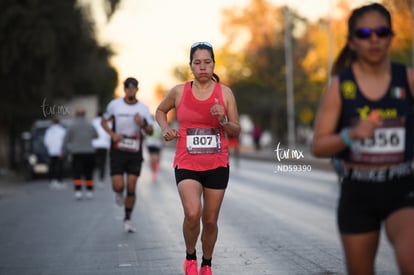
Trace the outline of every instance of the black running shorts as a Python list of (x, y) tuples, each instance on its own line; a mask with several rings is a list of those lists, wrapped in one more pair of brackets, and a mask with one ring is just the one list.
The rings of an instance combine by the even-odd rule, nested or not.
[(381, 224), (388, 216), (397, 210), (406, 207), (414, 207), (414, 177), (411, 175), (390, 181), (380, 182), (373, 182), (355, 181), (345, 178), (342, 183), (341, 190), (341, 194), (338, 207), (338, 225), (341, 233), (363, 233), (380, 230)]
[(161, 149), (160, 147), (154, 146), (148, 146), (147, 149), (148, 147), (148, 151), (151, 155), (151, 153), (160, 153)]
[(192, 179), (197, 181), (204, 187), (214, 189), (226, 189), (229, 179), (229, 167), (219, 167), (211, 170), (201, 171), (197, 171), (182, 169), (175, 168), (175, 176), (177, 185), (183, 180), (188, 179)]
[(118, 175), (126, 173), (135, 175), (140, 176), (141, 169), (143, 158), (140, 152), (136, 153), (128, 152), (112, 149), (110, 152), (110, 172), (111, 176), (114, 175)]

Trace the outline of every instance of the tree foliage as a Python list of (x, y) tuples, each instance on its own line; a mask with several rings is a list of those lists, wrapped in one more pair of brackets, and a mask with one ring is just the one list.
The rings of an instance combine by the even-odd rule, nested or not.
[[(301, 38), (309, 47), (302, 59), (302, 66), (306, 74), (308, 86), (308, 90), (311, 97), (309, 101), (314, 102), (320, 98), (323, 88), (329, 78), (329, 66), (334, 60), (345, 45), (348, 32), (347, 25), (347, 21), (352, 11), (348, 1), (340, 0), (337, 4), (330, 18), (322, 18), (316, 22), (308, 24), (306, 30)], [(386, 0), (382, 2), (390, 11), (393, 21), (393, 28), (395, 35), (391, 47), (390, 55), (393, 60), (401, 62), (407, 65), (411, 65), (411, 51), (412, 35), (411, 24), (407, 24), (411, 19), (410, 13), (406, 1), (390, 0)], [(332, 51), (331, 61), (328, 53)], [(313, 108), (317, 108), (316, 103)]]
[[(286, 106), (286, 75), (284, 35), (286, 31), (284, 7), (276, 6), (265, 0), (251, 0), (245, 7), (230, 7), (222, 11), (222, 31), (226, 39), (223, 48), (215, 49), (216, 59), (216, 72), (220, 77), (222, 81), (230, 86), (235, 94), (240, 114), (248, 114), (254, 122), (271, 131), (273, 135), (274, 142), (286, 140), (287, 129)], [(295, 118), (297, 126), (301, 124), (311, 126), (314, 115), (317, 111), (321, 94), (330, 78), (330, 68), (334, 60), (346, 43), (347, 33), (347, 21), (352, 9), (348, 0), (339, 0), (327, 17), (312, 22), (305, 19), (295, 12), (291, 13), (291, 27), (292, 39)], [(383, 4), (390, 10), (393, 18), (393, 27), (395, 34), (391, 50), (391, 59), (410, 65), (412, 53), (411, 46), (412, 40), (411, 17), (406, 1), (390, 0), (384, 0)], [(184, 81), (189, 78), (187, 66), (180, 66), (175, 69), (174, 74), (177, 78)]]
[(106, 99), (112, 95), (117, 79), (116, 71), (109, 63), (109, 57), (113, 54), (109, 46), (100, 46), (96, 41), (92, 22), (88, 21), (75, 0), (56, 1), (50, 0), (22, 0), (18, 1), (6, 0), (1, 2), (0, 39), (0, 81), (3, 91), (4, 100), (0, 103), (3, 111), (0, 120), (4, 123), (12, 123), (17, 120), (29, 121), (40, 114), (40, 106), (43, 98), (53, 99), (62, 98), (69, 98), (77, 94), (95, 94)]
[(94, 25), (89, 14), (78, 5), (76, 0), (1, 0), (0, 5), (0, 84), (2, 88), (0, 106), (2, 111), (0, 119), (3, 129), (8, 129), (11, 141), (15, 140), (17, 133), (27, 128), (34, 119), (42, 117), (41, 103), (46, 98), (50, 101), (65, 98), (70, 98), (76, 95), (97, 95), (102, 104), (112, 97), (117, 81), (117, 72), (109, 62), (112, 52), (111, 47), (99, 45), (95, 37)]
[(407, 3), (409, 1), (388, 0), (384, 0), (383, 3), (391, 12), (393, 22), (392, 22), (395, 35), (394, 34), (391, 50), (391, 57), (395, 60), (405, 64), (409, 66), (414, 66), (412, 63), (412, 36), (413, 32), (412, 28), (413, 26), (411, 22), (412, 18), (410, 11), (410, 8)]
[[(228, 68), (227, 79), (236, 96), (239, 112), (250, 115), (255, 123), (260, 125), (264, 128), (270, 129), (276, 140), (286, 140), (287, 125), (286, 112), (286, 91), (285, 36), (285, 7), (277, 7), (264, 0), (253, 0), (245, 7), (237, 9), (233, 8), (223, 11), (223, 31), (227, 39), (224, 60), (231, 63), (226, 63)], [(295, 86), (301, 85), (303, 73), (299, 62), (299, 58), (305, 49), (296, 36), (292, 36), (291, 39), (294, 50), (293, 59), (293, 64), (296, 74), (294, 78)], [(291, 12), (291, 32), (295, 34), (306, 21), (295, 12)]]
[[(220, 62), (224, 64), (227, 80), (235, 93), (240, 112), (250, 115), (254, 121), (271, 130), (275, 140), (283, 140), (287, 132), (286, 117), (286, 82), (284, 36), (285, 30), (283, 7), (274, 6), (264, 0), (251, 0), (248, 6), (237, 9), (233, 8), (223, 11), (223, 31), (227, 39), (224, 49), (221, 49)], [(303, 124), (311, 125), (312, 121), (308, 119), (304, 122), (302, 114), (306, 113), (308, 118), (310, 113), (316, 113), (320, 96), (329, 79), (330, 71), (330, 66), (346, 42), (347, 32), (347, 20), (351, 11), (349, 1), (341, 0), (336, 5), (329, 18), (322, 18), (314, 22), (309, 22), (296, 13), (292, 14), (292, 39), (294, 78), (294, 93), (296, 125)], [(411, 50), (412, 36), (411, 23), (410, 10), (407, 6), (406, 1), (390, 0), (384, 0), (383, 4), (390, 10), (393, 18), (393, 27), (395, 34), (391, 50), (391, 59), (411, 65)]]

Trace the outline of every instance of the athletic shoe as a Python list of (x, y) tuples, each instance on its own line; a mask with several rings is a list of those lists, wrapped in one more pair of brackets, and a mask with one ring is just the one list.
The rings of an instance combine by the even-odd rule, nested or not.
[(80, 191), (75, 191), (75, 197), (77, 200), (81, 200), (83, 196), (82, 192)]
[(124, 223), (124, 228), (125, 232), (130, 233), (134, 233), (136, 232), (136, 228), (135, 228), (130, 220), (125, 220)]
[(88, 199), (92, 199), (93, 197), (93, 192), (89, 191), (87, 191), (86, 194), (86, 198)]
[(115, 197), (116, 204), (121, 207), (124, 205), (124, 199), (122, 193), (120, 193), (116, 192)]
[(208, 265), (204, 266), (200, 268), (200, 272), (199, 275), (212, 275), (212, 273), (211, 266), (206, 266)]
[(197, 269), (198, 265), (197, 260), (187, 260), (187, 258), (184, 262), (184, 275), (198, 275), (198, 273)]

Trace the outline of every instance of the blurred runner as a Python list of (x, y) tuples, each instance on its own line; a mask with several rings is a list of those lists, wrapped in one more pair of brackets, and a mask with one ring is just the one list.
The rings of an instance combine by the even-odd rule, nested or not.
[(160, 164), (161, 152), (164, 145), (164, 138), (163, 138), (161, 129), (158, 124), (159, 123), (154, 123), (153, 130), (153, 134), (151, 135), (146, 136), (145, 142), (146, 142), (150, 160), (150, 166), (152, 174), (151, 175), (151, 179), (154, 181), (158, 180), (157, 179), (157, 174), (160, 167)]
[(44, 143), (47, 149), (49, 157), (49, 170), (50, 188), (55, 189), (62, 189), (66, 187), (62, 181), (63, 175), (63, 163), (64, 159), (63, 146), (63, 141), (66, 131), (66, 130), (60, 123), (59, 118), (52, 118), (52, 125), (48, 127), (45, 133), (44, 139)]
[(254, 142), (256, 152), (257, 150), (258, 152), (261, 148), (261, 146), (260, 142), (263, 132), (262, 128), (257, 124), (255, 124), (253, 129), (252, 131), (252, 135)]
[(314, 155), (318, 157), (334, 157), (340, 159), (343, 171), (340, 197), (337, 210), (337, 221), (345, 256), (345, 261), (348, 274), (375, 274), (375, 259), (379, 245), (382, 226), (394, 250), (400, 274), (414, 274), (414, 182), (412, 166), (413, 156), (413, 124), (414, 70), (389, 59), (389, 51), (394, 34), (392, 29), (391, 14), (385, 7), (378, 3), (372, 3), (353, 10), (348, 22), (348, 31), (346, 44), (333, 65), (333, 77), (324, 92), (316, 121), (312, 149)]
[(76, 117), (73, 123), (68, 128), (64, 140), (64, 145), (72, 155), (72, 165), (73, 181), (75, 193), (75, 198), (79, 200), (83, 198), (82, 186), (86, 184), (86, 197), (90, 200), (93, 196), (94, 185), (93, 178), (93, 174), (95, 159), (95, 150), (92, 144), (92, 140), (98, 137), (97, 132), (92, 124), (86, 120), (84, 108), (78, 108), (76, 111)]
[(102, 120), (102, 112), (100, 112), (97, 117), (92, 120), (92, 123), (96, 130), (98, 134), (98, 138), (95, 139), (91, 142), (95, 149), (95, 169), (98, 174), (98, 186), (103, 187), (106, 173), (106, 169), (108, 152), (111, 142), (111, 138), (107, 132), (103, 128), (101, 124)]
[[(135, 78), (129, 77), (124, 82), (124, 87), (125, 97), (114, 99), (108, 104), (106, 111), (103, 115), (102, 120), (102, 126), (111, 137), (112, 141), (110, 152), (110, 172), (112, 179), (112, 187), (115, 194), (115, 201), (120, 206), (124, 206), (125, 215), (124, 218), (124, 230), (129, 233), (133, 233), (137, 230), (131, 221), (131, 215), (135, 204), (136, 196), (136, 184), (141, 172), (143, 157), (142, 142), (143, 136), (143, 132), (148, 135), (152, 135), (154, 122), (147, 105), (136, 98), (138, 90), (138, 82)], [(124, 200), (124, 190), (126, 184), (126, 197)], [(124, 183), (124, 174), (126, 174), (126, 183)], [(112, 127), (108, 123), (112, 122)]]
[(232, 158), (233, 160), (234, 158), (235, 166), (238, 167), (239, 167), (240, 159), (240, 144), (239, 137), (237, 136), (228, 136), (227, 139), (228, 139), (228, 143), (229, 153)]

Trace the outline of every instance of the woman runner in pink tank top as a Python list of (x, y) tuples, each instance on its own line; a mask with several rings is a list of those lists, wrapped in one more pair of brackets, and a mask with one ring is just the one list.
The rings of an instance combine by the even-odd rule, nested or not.
[[(186, 257), (184, 263), (184, 269), (185, 275), (212, 275), (211, 266), (212, 256), (218, 233), (217, 220), (229, 177), (228, 146), (225, 135), (238, 136), (240, 132), (236, 102), (233, 94), (230, 88), (219, 83), (219, 78), (214, 72), (215, 59), (212, 45), (206, 42), (198, 42), (191, 45), (190, 56), (190, 66), (194, 77), (193, 81), (177, 85), (173, 87), (159, 105), (156, 112), (156, 118), (161, 128), (166, 141), (177, 139), (176, 152), (174, 160), (175, 177), (184, 212), (183, 232), (186, 249)], [(174, 129), (169, 126), (167, 119), (167, 113), (175, 107), (179, 129)], [(195, 247), (201, 230), (202, 260), (199, 274)], [(200, 218), (202, 222), (202, 230), (200, 226)]]

